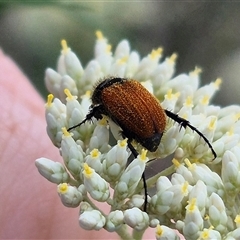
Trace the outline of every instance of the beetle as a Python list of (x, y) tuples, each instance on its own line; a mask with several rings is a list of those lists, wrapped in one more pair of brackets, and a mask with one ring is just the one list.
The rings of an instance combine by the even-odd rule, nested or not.
[[(97, 120), (102, 119), (103, 115), (107, 116), (121, 128), (121, 136), (128, 139), (128, 146), (135, 158), (136, 158), (138, 154), (135, 148), (133, 147), (132, 142), (134, 140), (139, 143), (145, 148), (151, 152), (155, 152), (157, 150), (166, 127), (167, 117), (168, 117), (180, 124), (180, 127), (190, 128), (202, 137), (212, 151), (214, 158), (217, 156), (212, 146), (207, 138), (196, 128), (190, 124), (187, 120), (168, 110), (162, 108), (159, 102), (141, 83), (136, 80), (132, 79), (117, 77), (108, 77), (97, 83), (95, 87), (91, 98), (92, 102), (88, 113), (82, 122), (69, 128), (68, 131), (73, 129), (92, 119), (94, 116)], [(145, 192), (144, 210), (146, 211), (147, 203), (147, 190), (145, 176), (144, 174), (142, 175)]]

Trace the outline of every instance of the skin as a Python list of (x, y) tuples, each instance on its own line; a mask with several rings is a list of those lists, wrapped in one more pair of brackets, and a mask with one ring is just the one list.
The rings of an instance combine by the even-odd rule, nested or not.
[[(39, 174), (35, 165), (35, 159), (42, 157), (46, 157), (55, 161), (61, 161), (58, 149), (53, 146), (46, 133), (46, 126), (44, 114), (44, 101), (28, 80), (11, 59), (0, 50), (0, 105), (1, 109), (0, 142), (0, 226), (0, 239), (88, 239), (118, 239), (117, 235), (113, 233), (109, 233), (104, 230), (98, 231), (86, 231), (80, 228), (78, 224), (78, 208), (72, 209), (63, 206), (57, 194), (56, 186), (45, 179)], [(146, 234), (144, 238), (149, 239), (154, 239), (153, 231)]]

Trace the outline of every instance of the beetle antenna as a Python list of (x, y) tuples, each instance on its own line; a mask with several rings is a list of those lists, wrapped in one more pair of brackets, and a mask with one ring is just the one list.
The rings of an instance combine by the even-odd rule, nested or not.
[(180, 124), (180, 130), (183, 126), (186, 130), (186, 127), (188, 127), (192, 129), (194, 131), (201, 137), (202, 137), (207, 144), (211, 150), (214, 157), (213, 160), (217, 157), (217, 155), (209, 141), (199, 130), (190, 124), (190, 122), (185, 119), (178, 116), (178, 114), (172, 113), (172, 112), (165, 109), (165, 112), (167, 116)]

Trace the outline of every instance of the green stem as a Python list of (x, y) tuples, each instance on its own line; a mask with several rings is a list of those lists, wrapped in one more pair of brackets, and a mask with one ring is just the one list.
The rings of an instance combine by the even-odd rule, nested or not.
[(134, 238), (128, 233), (127, 226), (128, 225), (124, 224), (117, 230), (116, 231), (116, 232), (122, 240), (131, 240)]
[(75, 186), (78, 187), (79, 186), (79, 182), (74, 179), (70, 177), (69, 182), (68, 182), (71, 186)]
[(106, 217), (108, 216), (105, 214), (103, 213), (105, 212), (103, 212), (92, 202), (90, 198), (86, 195), (84, 200), (86, 200), (90, 205), (93, 209), (100, 211), (103, 216)]
[(143, 235), (146, 229), (142, 230), (143, 231), (138, 231), (133, 229), (133, 233), (132, 236), (133, 234), (133, 239), (136, 240), (142, 240)]
[[(175, 171), (175, 167), (176, 166), (172, 165), (171, 166), (165, 169), (159, 173), (150, 178), (145, 182), (147, 182), (147, 186), (150, 187), (154, 185), (159, 177), (162, 176), (167, 176), (171, 174)], [(137, 187), (135, 192), (137, 193), (142, 191), (143, 187), (143, 183), (144, 182), (140, 181)]]
[(159, 173), (155, 175), (147, 180), (147, 186), (150, 187), (148, 186), (153, 186), (156, 182), (159, 177), (162, 176), (167, 176), (171, 174), (175, 171), (175, 167), (176, 166), (172, 165), (171, 166), (165, 169)]

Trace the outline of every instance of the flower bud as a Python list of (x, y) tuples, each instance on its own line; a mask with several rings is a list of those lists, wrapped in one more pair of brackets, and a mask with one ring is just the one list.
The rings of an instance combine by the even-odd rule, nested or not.
[(65, 182), (68, 182), (70, 177), (69, 175), (62, 164), (58, 162), (55, 162), (49, 159), (45, 158), (40, 158), (35, 161), (36, 168), (37, 167), (40, 174), (44, 177), (51, 182), (58, 184)]
[(144, 173), (146, 163), (148, 159), (146, 156), (147, 151), (146, 150), (142, 150), (142, 154), (140, 155), (130, 163), (126, 169), (121, 176), (119, 181), (114, 190), (114, 195), (118, 200), (122, 200), (132, 195), (135, 191), (138, 184), (142, 177), (143, 171)]
[(164, 240), (168, 239), (175, 240), (180, 240), (180, 238), (177, 233), (177, 231), (170, 228), (166, 226), (162, 225), (157, 225), (155, 235), (156, 235), (156, 239), (159, 240)]
[(105, 225), (105, 227), (107, 231), (111, 232), (115, 231), (123, 224), (123, 220), (124, 216), (123, 217), (123, 212), (119, 210), (115, 210), (115, 211), (110, 212), (107, 217), (106, 227)]
[(79, 219), (79, 223), (82, 228), (86, 230), (100, 230), (105, 225), (106, 221), (105, 217), (102, 215), (100, 211), (96, 210), (88, 210), (90, 211), (85, 211), (81, 214), (80, 215)]
[(63, 183), (58, 185), (58, 193), (64, 206), (68, 207), (72, 207), (73, 208), (78, 207), (80, 203), (83, 199), (82, 193), (75, 187), (74, 186), (70, 186), (66, 183)]
[(126, 210), (124, 213), (124, 222), (134, 229), (140, 231), (144, 230), (149, 224), (149, 217), (147, 213), (146, 212), (142, 212), (139, 208), (134, 207), (134, 208)]
[(96, 173), (94, 169), (90, 168), (87, 164), (88, 163), (84, 163), (84, 169), (83, 173), (84, 177), (84, 185), (91, 196), (94, 199), (98, 201), (103, 202), (107, 200), (109, 198), (110, 194), (108, 183), (99, 175)]

